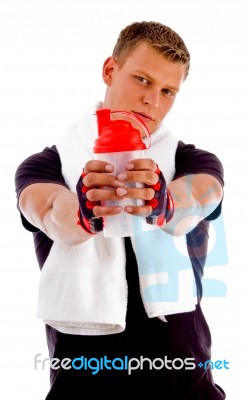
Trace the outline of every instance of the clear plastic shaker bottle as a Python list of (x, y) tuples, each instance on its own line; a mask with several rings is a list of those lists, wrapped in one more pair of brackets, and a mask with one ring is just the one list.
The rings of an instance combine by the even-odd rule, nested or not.
[[(112, 111), (109, 109), (101, 109), (96, 111), (98, 128), (98, 137), (95, 142), (93, 149), (97, 159), (105, 161), (114, 165), (114, 171), (111, 173), (116, 176), (121, 173), (124, 173), (126, 164), (132, 160), (144, 157), (144, 151), (150, 146), (150, 136), (147, 127), (133, 113), (122, 111)], [(104, 217), (104, 225), (103, 232), (105, 237), (124, 237), (134, 235), (134, 223), (138, 217), (127, 213), (123, 212), (117, 215)], [(123, 207), (134, 205), (141, 206), (144, 202), (140, 199), (136, 199), (126, 198), (118, 201), (104, 201), (106, 206), (114, 205), (119, 205)], [(129, 187), (142, 187), (141, 183), (134, 182), (125, 184)], [(142, 139), (147, 136), (148, 142), (147, 146)]]

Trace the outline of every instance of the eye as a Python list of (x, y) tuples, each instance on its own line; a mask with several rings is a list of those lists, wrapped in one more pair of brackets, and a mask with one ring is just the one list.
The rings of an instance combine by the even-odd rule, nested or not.
[(141, 83), (146, 84), (144, 85), (149, 85), (150, 84), (149, 80), (141, 76), (135, 76), (135, 79), (139, 81)]
[(162, 88), (162, 93), (163, 93), (168, 96), (173, 97), (171, 96), (175, 96), (175, 93), (166, 88), (164, 88), (163, 90)]

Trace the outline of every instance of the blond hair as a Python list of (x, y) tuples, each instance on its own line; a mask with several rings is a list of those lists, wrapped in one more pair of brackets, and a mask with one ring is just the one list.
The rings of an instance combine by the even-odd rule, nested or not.
[(143, 21), (141, 22), (135, 22), (129, 25), (122, 30), (119, 35), (112, 54), (120, 64), (123, 64), (130, 52), (143, 42), (148, 44), (160, 54), (162, 55), (170, 61), (174, 63), (180, 63), (185, 65), (186, 69), (186, 73), (185, 78), (188, 75), (190, 66), (190, 54), (182, 38), (173, 30), (169, 27), (162, 24), (162, 23), (150, 21)]

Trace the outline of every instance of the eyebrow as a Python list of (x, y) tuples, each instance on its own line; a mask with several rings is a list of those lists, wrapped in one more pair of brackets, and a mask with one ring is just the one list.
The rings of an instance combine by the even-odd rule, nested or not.
[[(135, 73), (140, 75), (144, 75), (148, 80), (153, 81), (154, 81), (154, 77), (153, 79), (149, 74), (144, 71), (140, 70), (136, 70)], [(170, 89), (171, 91), (178, 92), (180, 91), (180, 89), (174, 86), (168, 84), (163, 86), (163, 89)]]

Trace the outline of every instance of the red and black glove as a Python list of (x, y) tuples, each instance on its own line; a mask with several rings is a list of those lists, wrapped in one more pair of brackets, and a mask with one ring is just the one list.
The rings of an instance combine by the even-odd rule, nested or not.
[(101, 202), (92, 202), (87, 199), (86, 193), (89, 189), (83, 183), (83, 179), (86, 175), (83, 171), (77, 183), (76, 188), (79, 202), (78, 219), (78, 224), (87, 232), (91, 234), (95, 234), (103, 230), (103, 217), (94, 217), (93, 209), (95, 205), (101, 205)]
[(154, 185), (147, 185), (146, 187), (152, 188), (155, 192), (154, 198), (146, 202), (146, 204), (151, 205), (152, 209), (152, 213), (148, 216), (146, 218), (147, 223), (152, 225), (163, 226), (166, 222), (170, 221), (173, 216), (174, 212), (174, 207), (173, 200), (171, 194), (169, 190), (166, 186), (166, 182), (164, 177), (158, 166), (155, 172), (159, 178), (158, 182)]

